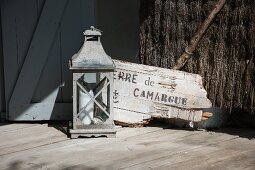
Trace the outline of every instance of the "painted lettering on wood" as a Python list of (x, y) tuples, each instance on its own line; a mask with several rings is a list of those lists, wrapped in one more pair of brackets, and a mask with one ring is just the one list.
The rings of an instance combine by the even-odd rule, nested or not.
[(117, 121), (123, 122), (127, 120), (128, 115), (130, 116), (128, 120), (129, 123), (139, 123), (139, 121), (143, 121), (152, 117), (177, 118), (194, 121), (201, 121), (202, 115), (202, 108), (211, 108), (211, 102), (206, 96), (207, 94), (202, 85), (202, 78), (198, 75), (180, 71), (155, 67), (132, 63), (125, 62), (117, 60), (114, 60), (117, 69), (114, 74), (114, 88), (113, 92), (114, 112), (114, 119)]

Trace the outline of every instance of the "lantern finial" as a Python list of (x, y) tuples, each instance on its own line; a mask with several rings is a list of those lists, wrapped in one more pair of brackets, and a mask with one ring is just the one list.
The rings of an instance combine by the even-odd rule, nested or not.
[(98, 29), (93, 26), (90, 27), (90, 28), (93, 32), (95, 30), (101, 32), (102, 34), (103, 31)]

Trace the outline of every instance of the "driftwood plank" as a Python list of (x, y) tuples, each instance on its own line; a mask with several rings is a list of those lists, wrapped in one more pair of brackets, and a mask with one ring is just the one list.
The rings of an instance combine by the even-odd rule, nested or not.
[(134, 123), (143, 122), (151, 118), (143, 115), (150, 115), (151, 117), (174, 118), (182, 119), (192, 121), (202, 121), (202, 112), (203, 108), (211, 108), (211, 101), (206, 97), (207, 93), (202, 85), (202, 79), (199, 75), (175, 70), (167, 69), (132, 63), (125, 62), (117, 60), (114, 60), (116, 66), (116, 70), (114, 76), (114, 88), (113, 93), (115, 113), (115, 121)]

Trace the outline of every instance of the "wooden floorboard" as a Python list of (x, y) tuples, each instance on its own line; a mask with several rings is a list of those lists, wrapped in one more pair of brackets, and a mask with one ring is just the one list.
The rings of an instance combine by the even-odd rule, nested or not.
[(254, 141), (255, 131), (252, 129), (225, 129), (221, 131), (212, 132), (200, 131), (192, 131), (176, 129), (166, 129), (162, 127), (124, 128), (117, 127), (117, 138), (87, 138), (70, 140), (59, 126), (44, 124), (12, 124), (4, 125), (0, 125), (0, 169), (72, 169), (76, 170), (81, 169), (232, 169), (254, 169), (255, 165), (255, 139)]
[[(176, 163), (180, 161), (184, 161), (183, 155), (188, 155), (186, 154), (200, 152), (204, 150), (206, 151), (206, 153), (212, 150), (212, 151), (216, 148), (210, 146), (215, 140), (210, 139), (215, 137), (217, 142), (221, 142), (221, 140), (228, 140), (226, 139), (221, 139), (222, 135), (218, 134), (210, 135), (209, 133), (199, 132), (192, 135), (188, 135), (183, 137), (176, 138), (172, 143), (170, 139), (169, 143), (166, 143), (166, 144), (160, 152), (159, 154), (155, 154), (145, 159), (145, 161), (138, 162), (137, 164), (131, 165), (124, 168), (130, 169), (128, 168), (132, 168), (137, 169), (148, 167), (153, 167), (155, 168), (162, 165), (162, 164), (166, 164), (169, 162), (172, 164)], [(177, 159), (180, 158), (182, 159)]]
[[(123, 141), (117, 142), (117, 145), (111, 146), (110, 148), (101, 150), (99, 153), (94, 153), (98, 160), (89, 159), (82, 163), (84, 165), (93, 166), (98, 161), (100, 162), (100, 166), (105, 167), (109, 167), (109, 169), (114, 168), (119, 168), (132, 165), (141, 163), (147, 161), (152, 160), (169, 152), (169, 147), (173, 150), (179, 150), (177, 145), (170, 147), (172, 141), (177, 138), (187, 136), (185, 135), (190, 135), (190, 132), (186, 133), (174, 133), (177, 131), (171, 130), (161, 130), (159, 131), (145, 134), (135, 138), (133, 137), (127, 138)], [(107, 146), (105, 145), (101, 148), (106, 148)], [(107, 157), (100, 155), (105, 155), (108, 153)], [(110, 153), (112, 149), (114, 152)], [(164, 146), (168, 146), (167, 148)]]
[(16, 125), (12, 124), (8, 124), (2, 123), (0, 125), (0, 134), (6, 133), (19, 130), (32, 127), (35, 126), (39, 126), (39, 124), (28, 124), (26, 123), (22, 124), (24, 123), (20, 124), (14, 124)]

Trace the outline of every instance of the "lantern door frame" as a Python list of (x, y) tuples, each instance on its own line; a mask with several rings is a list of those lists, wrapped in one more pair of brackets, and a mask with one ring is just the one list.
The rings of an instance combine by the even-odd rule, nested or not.
[[(72, 129), (70, 129), (71, 138), (78, 138), (79, 136), (86, 137), (98, 137), (102, 136), (111, 137), (116, 137), (116, 131), (115, 126), (113, 120), (113, 99), (111, 95), (109, 94), (113, 94), (113, 70), (108, 71), (102, 70), (104, 71), (94, 71), (94, 72), (86, 70), (87, 71), (81, 70), (73, 70), (73, 121), (72, 126), (71, 124)], [(105, 114), (108, 116), (107, 120), (101, 124), (81, 125), (82, 124), (78, 116), (82, 112), (78, 110), (78, 89), (80, 89), (84, 92), (89, 96), (91, 100), (89, 102), (93, 101), (95, 106), (96, 104), (103, 112)], [(89, 73), (94, 73), (98, 74), (96, 79), (100, 78), (96, 84), (95, 88), (93, 92), (96, 91), (96, 92), (93, 97), (88, 92), (90, 88), (86, 89), (86, 87), (79, 82), (79, 80), (84, 74), (88, 74)], [(107, 88), (107, 104), (108, 110), (105, 110), (100, 102), (96, 98), (102, 94), (104, 90), (104, 88)], [(98, 75), (103, 75), (103, 77), (98, 77)], [(100, 85), (102, 85), (102, 82), (103, 84), (102, 88), (100, 88)], [(103, 99), (101, 102), (105, 104)], [(80, 126), (83, 128), (78, 128)]]

